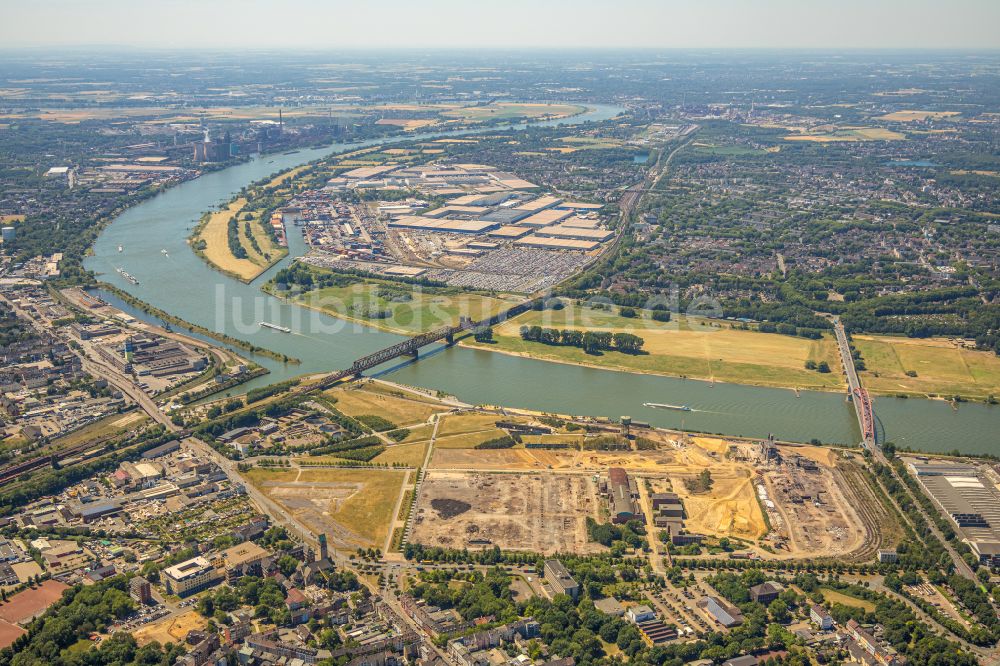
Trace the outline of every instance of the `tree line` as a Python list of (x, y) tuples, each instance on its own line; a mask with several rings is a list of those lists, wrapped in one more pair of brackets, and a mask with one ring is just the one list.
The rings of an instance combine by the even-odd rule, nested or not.
[(539, 326), (521, 326), (520, 331), (520, 336), (522, 340), (552, 345), (579, 347), (589, 354), (597, 354), (603, 351), (613, 350), (629, 354), (637, 354), (641, 352), (645, 340), (639, 336), (625, 332), (593, 331), (585, 331), (570, 329), (543, 328)]

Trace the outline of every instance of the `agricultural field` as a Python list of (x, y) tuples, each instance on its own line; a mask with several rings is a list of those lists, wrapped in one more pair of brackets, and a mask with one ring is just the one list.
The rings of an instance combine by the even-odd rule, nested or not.
[(736, 156), (761, 155), (765, 154), (767, 150), (747, 146), (735, 145), (720, 145), (703, 142), (693, 142), (691, 145), (694, 152), (698, 154), (707, 155), (727, 156), (731, 157)]
[(860, 373), (863, 383), (870, 390), (887, 394), (929, 395), (949, 397), (957, 395), (972, 399), (984, 399), (991, 395), (1000, 395), (1000, 357), (990, 352), (967, 348), (947, 339), (939, 338), (919, 339), (854, 334), (853, 340), (864, 361), (866, 369)]
[[(610, 312), (568, 305), (561, 311), (530, 312), (494, 328), (494, 344), (478, 344), (467, 338), (461, 343), (478, 348), (575, 364), (635, 372), (667, 375), (741, 384), (823, 390), (838, 390), (844, 386), (833, 336), (829, 334), (818, 340), (768, 333), (732, 329), (728, 323), (720, 324), (701, 319), (681, 317), (666, 323), (654, 322), (645, 314), (640, 318), (624, 318)], [(518, 333), (522, 325), (543, 327), (632, 332), (644, 339), (643, 353), (631, 354), (609, 351), (599, 355), (588, 354), (578, 348), (523, 341)], [(805, 369), (805, 363), (810, 360), (819, 363), (825, 361), (833, 371), (825, 373)]]
[[(367, 282), (341, 287), (327, 287), (310, 291), (295, 297), (295, 303), (350, 321), (358, 321), (369, 326), (392, 332), (411, 335), (447, 325), (457, 324), (461, 315), (479, 321), (517, 303), (516, 299), (456, 291), (452, 293), (442, 293), (435, 290), (414, 288), (407, 300), (400, 300), (391, 294), (399, 292), (398, 286), (391, 291), (380, 291), (385, 288), (378, 283)], [(373, 318), (357, 314), (372, 310), (392, 312), (390, 316), (383, 318)]]
[(248, 480), (314, 532), (327, 534), (332, 547), (346, 551), (383, 545), (394, 517), (393, 511), (406, 474), (401, 470), (369, 469), (308, 469), (275, 471), (257, 468), (246, 473)]
[(570, 136), (558, 138), (558, 140), (567, 145), (563, 147), (548, 149), (566, 153), (575, 152), (579, 150), (597, 150), (617, 148), (623, 145), (619, 140), (608, 138), (580, 136), (581, 137)]

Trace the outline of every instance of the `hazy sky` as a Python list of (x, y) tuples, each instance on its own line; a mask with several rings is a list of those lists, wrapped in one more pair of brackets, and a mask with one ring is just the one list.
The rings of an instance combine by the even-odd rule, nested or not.
[(155, 47), (336, 48), (383, 47), (628, 47), (695, 48), (703, 47), (824, 48), (1000, 48), (1000, 0), (373, 0), (0, 0), (0, 48), (26, 46), (122, 45)]

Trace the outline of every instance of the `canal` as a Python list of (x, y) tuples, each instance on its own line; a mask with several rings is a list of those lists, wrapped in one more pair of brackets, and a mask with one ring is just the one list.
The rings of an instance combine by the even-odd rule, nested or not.
[[(323, 372), (348, 366), (354, 359), (403, 339), (399, 336), (333, 318), (264, 294), (259, 288), (271, 275), (307, 250), (297, 228), (289, 228), (289, 256), (248, 285), (213, 270), (190, 250), (185, 241), (203, 213), (224, 203), (246, 185), (275, 173), (337, 152), (369, 145), (434, 138), (441, 133), (425, 133), (262, 157), (190, 180), (124, 212), (102, 232), (85, 264), (102, 279), (167, 312), (191, 322), (301, 360), (301, 364), (284, 364), (266, 357), (252, 358), (272, 372), (244, 386), (242, 390), (306, 373)], [(733, 435), (762, 437), (773, 434), (781, 439), (843, 443), (860, 439), (851, 407), (840, 394), (792, 391), (625, 373), (573, 366), (457, 347), (432, 349), (419, 363), (405, 363), (379, 370), (390, 380), (445, 391), (473, 404), (494, 404), (556, 412), (615, 417), (626, 414), (654, 425)], [(964, 403), (957, 411), (942, 401), (877, 398), (875, 408), (889, 438), (903, 446), (934, 452), (1000, 453), (1000, 407)], [(570, 124), (614, 118), (620, 107), (591, 104), (588, 112), (560, 122)], [(645, 401), (689, 405), (693, 411), (683, 412), (643, 407)], [(259, 326), (263, 320), (292, 328), (291, 334)], [(115, 271), (119, 267), (138, 278), (139, 284), (130, 284)], [(123, 305), (139, 318), (150, 318)]]

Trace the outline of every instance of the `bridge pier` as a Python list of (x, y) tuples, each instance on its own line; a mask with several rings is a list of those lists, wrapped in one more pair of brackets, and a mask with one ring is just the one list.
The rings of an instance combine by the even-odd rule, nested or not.
[(415, 359), (419, 358), (419, 348), (415, 348), (410, 351), (406, 352), (406, 355), (411, 357)]
[(446, 340), (448, 345), (453, 345), (455, 342), (454, 334), (452, 333), (448, 333), (445, 337)]

